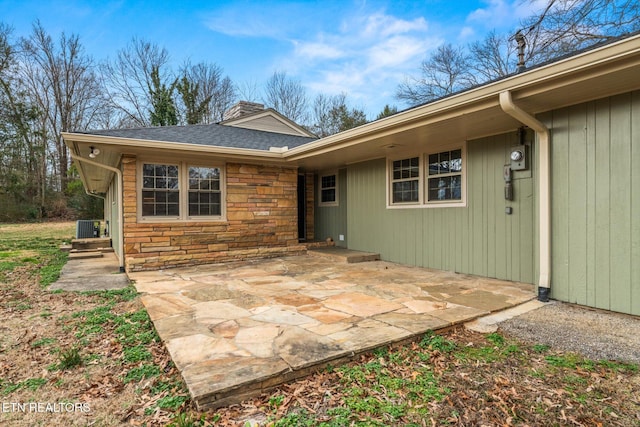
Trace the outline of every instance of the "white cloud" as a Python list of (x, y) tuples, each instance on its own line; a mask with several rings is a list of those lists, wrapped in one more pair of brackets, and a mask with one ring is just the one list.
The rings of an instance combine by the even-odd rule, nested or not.
[(502, 0), (489, 0), (486, 7), (476, 9), (469, 14), (466, 21), (472, 23), (486, 27), (495, 27), (497, 23), (500, 24), (510, 21), (516, 21), (513, 25), (517, 24), (517, 18), (513, 18), (513, 9), (508, 1)]
[(346, 53), (332, 43), (328, 43), (323, 41), (311, 42), (306, 42), (294, 41), (294, 55), (303, 58), (307, 58), (311, 60), (316, 60), (337, 59), (345, 56)]
[(366, 53), (368, 62), (373, 69), (392, 67), (396, 68), (406, 66), (406, 64), (411, 63), (417, 58), (421, 58), (424, 56), (428, 46), (425, 41), (414, 37), (396, 36), (386, 40), (382, 40), (368, 49)]
[(370, 37), (386, 37), (398, 34), (402, 34), (415, 31), (426, 31), (428, 27), (426, 20), (422, 17), (420, 17), (410, 21), (399, 19), (398, 18), (380, 13), (375, 13), (375, 14), (368, 16), (366, 20), (366, 25), (362, 32), (362, 35)]
[(506, 0), (487, 0), (485, 7), (476, 9), (468, 14), (466, 21), (473, 27), (487, 29), (513, 29), (519, 27), (521, 20), (534, 14), (546, 7), (548, 0), (538, 0), (532, 1), (514, 0), (510, 1)]
[[(275, 3), (252, 3), (252, 7), (244, 8), (237, 5), (219, 8), (206, 20), (208, 27), (224, 34), (275, 39), (279, 41), (279, 51), (268, 54), (272, 65), (262, 69), (266, 75), (275, 70), (286, 71), (289, 76), (300, 80), (309, 90), (310, 97), (320, 92), (332, 95), (346, 92), (351, 103), (358, 101), (374, 109), (378, 108), (375, 102), (385, 96), (389, 99), (406, 75), (415, 75), (422, 61), (428, 57), (429, 53), (445, 40), (456, 40), (462, 43), (470, 42), (493, 29), (499, 32), (510, 31), (518, 26), (521, 19), (530, 15), (545, 5), (547, 0), (526, 1), (520, 0), (484, 0), (480, 8), (470, 11), (463, 22), (445, 25), (438, 21), (431, 22), (428, 8), (402, 8), (389, 3), (389, 8), (370, 2), (348, 2), (315, 4), (306, 2), (281, 4)], [(282, 52), (283, 41), (290, 48)]]
[(269, 2), (233, 2), (217, 7), (204, 18), (204, 24), (211, 30), (230, 36), (259, 37), (278, 39), (286, 39), (291, 34), (302, 29), (308, 24), (308, 20), (304, 19), (308, 13), (303, 4), (273, 4)]
[(458, 36), (460, 40), (468, 40), (473, 38), (476, 36), (476, 32), (474, 28), (470, 26), (464, 26), (460, 31), (459, 36)]
[(430, 49), (439, 43), (439, 39), (429, 34), (429, 27), (425, 18), (403, 19), (378, 11), (366, 15), (360, 11), (355, 14), (343, 17), (340, 24), (330, 29), (326, 28), (310, 37), (293, 41), (293, 48), (285, 58), (281, 57), (276, 60), (277, 67), (286, 67), (287, 72), (293, 72), (314, 95), (319, 92), (332, 95), (346, 92), (351, 103), (370, 104), (374, 97), (388, 96), (401, 81), (404, 75), (415, 71)]

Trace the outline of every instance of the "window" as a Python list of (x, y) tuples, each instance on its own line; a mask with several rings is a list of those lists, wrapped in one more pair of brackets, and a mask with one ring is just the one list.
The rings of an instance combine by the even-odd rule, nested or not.
[(465, 159), (466, 147), (463, 143), (461, 147), (418, 155), (397, 160), (389, 159), (387, 163), (388, 185), (387, 206), (391, 208), (414, 207), (453, 207), (466, 205), (465, 197)]
[(141, 219), (165, 219), (186, 220), (195, 218), (206, 219), (220, 219), (223, 215), (223, 169), (219, 167), (189, 165), (183, 162), (175, 164), (151, 163), (142, 163), (140, 172), (142, 185), (140, 195)]
[(221, 216), (221, 211), (220, 169), (208, 167), (189, 167), (189, 216)]
[(457, 149), (428, 155), (428, 174), (427, 197), (427, 202), (442, 201), (461, 200), (462, 196), (462, 149)]
[(336, 206), (338, 203), (337, 192), (337, 174), (333, 173), (328, 175), (320, 175), (320, 192), (319, 205), (330, 206)]
[(180, 215), (179, 204), (179, 178), (178, 173), (179, 169), (177, 165), (151, 164), (144, 164), (142, 174), (142, 216), (174, 216), (176, 217)]
[(392, 166), (392, 178), (391, 187), (392, 203), (419, 203), (420, 172), (419, 157), (411, 158), (393, 161)]

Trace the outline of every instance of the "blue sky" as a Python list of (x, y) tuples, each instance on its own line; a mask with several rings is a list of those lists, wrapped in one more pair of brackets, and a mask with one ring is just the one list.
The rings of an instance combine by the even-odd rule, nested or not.
[(13, 27), (17, 36), (28, 36), (35, 20), (39, 19), (46, 31), (56, 39), (62, 33), (77, 34), (88, 53), (98, 61), (113, 57), (135, 36), (168, 49), (175, 70), (186, 61), (215, 63), (239, 86), (258, 99), (246, 99), (261, 102), (260, 90), (274, 71), (282, 71), (304, 84), (311, 99), (319, 92), (331, 95), (346, 92), (351, 106), (363, 109), (371, 119), (387, 104), (407, 107), (394, 98), (397, 85), (409, 74), (416, 75), (421, 62), (443, 42), (465, 43), (480, 39), (493, 28), (500, 33), (516, 29), (520, 19), (541, 8), (547, 1), (512, 0), (334, 1), (174, 1), (152, 0), (142, 1), (0, 0), (0, 21)]

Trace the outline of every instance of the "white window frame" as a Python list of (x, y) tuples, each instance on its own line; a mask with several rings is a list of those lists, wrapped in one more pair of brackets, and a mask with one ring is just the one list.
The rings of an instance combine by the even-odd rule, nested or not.
[[(188, 222), (186, 221), (213, 222), (226, 221), (226, 172), (224, 164), (215, 162), (210, 163), (183, 161), (172, 161), (165, 159), (146, 158), (138, 160), (136, 177), (137, 181), (136, 189), (137, 195), (137, 218), (139, 222)], [(179, 216), (144, 216), (142, 212), (143, 170), (144, 164), (170, 165), (174, 165), (178, 166), (179, 205)], [(220, 172), (221, 215), (197, 215), (189, 216), (189, 178), (188, 173), (189, 167), (219, 168)]]
[[(387, 164), (387, 207), (415, 207), (421, 205), (423, 202), (423, 177), (424, 173), (423, 168), (423, 156), (419, 154), (413, 154), (409, 155), (404, 155), (388, 159)], [(418, 180), (418, 201), (400, 202), (393, 202), (393, 184), (396, 182), (413, 181)], [(412, 158), (418, 158), (418, 178), (393, 179), (393, 163), (397, 161), (414, 159)]]
[[(424, 179), (425, 183), (425, 192), (424, 197), (425, 203), (433, 206), (438, 205), (438, 206), (447, 205), (447, 206), (458, 205), (464, 200), (463, 190), (465, 162), (464, 150), (460, 147), (453, 147), (451, 148), (446, 148), (431, 152), (425, 153), (424, 157), (425, 159), (425, 175)], [(429, 200), (429, 180), (437, 177), (444, 178), (452, 176), (460, 176), (460, 199)], [(455, 150), (460, 150), (461, 154), (461, 168), (460, 172), (450, 172), (439, 174), (429, 175), (429, 169), (430, 163), (428, 158), (432, 155), (437, 155), (448, 152), (457, 151)]]
[[(467, 207), (467, 196), (466, 192), (467, 186), (467, 151), (466, 142), (459, 144), (453, 144), (433, 147), (426, 151), (387, 158), (386, 167), (386, 209), (436, 208), (459, 207)], [(454, 151), (458, 149), (461, 150), (462, 163), (461, 180), (461, 200), (446, 200), (442, 201), (438, 200), (428, 201), (428, 179), (429, 155), (436, 154), (448, 151)], [(393, 161), (413, 158), (418, 157), (420, 162), (419, 185), (419, 202), (407, 202), (393, 203)]]
[[(337, 171), (328, 171), (323, 173), (319, 174), (318, 181), (318, 206), (324, 207), (339, 206), (339, 177)], [(327, 189), (334, 189), (335, 193), (335, 200), (328, 202), (322, 202), (322, 191)], [(322, 178), (330, 176), (335, 176), (335, 187), (322, 187)]]

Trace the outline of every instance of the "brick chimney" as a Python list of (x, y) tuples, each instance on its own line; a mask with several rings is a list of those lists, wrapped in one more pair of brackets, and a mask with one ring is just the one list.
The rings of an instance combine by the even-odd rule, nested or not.
[(246, 101), (240, 101), (226, 111), (223, 116), (223, 121), (234, 119), (245, 115), (250, 114), (256, 113), (264, 110), (264, 105), (259, 103), (255, 103)]

